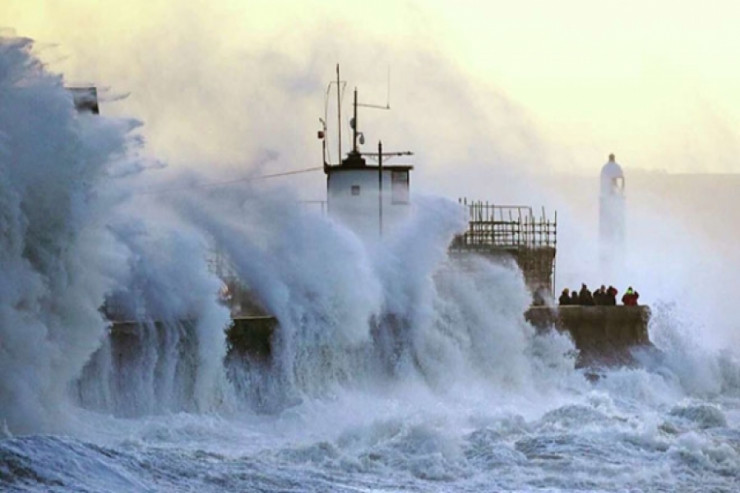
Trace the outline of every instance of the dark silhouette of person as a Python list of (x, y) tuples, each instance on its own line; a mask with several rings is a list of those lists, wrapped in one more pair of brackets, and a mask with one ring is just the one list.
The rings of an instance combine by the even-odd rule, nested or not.
[(571, 300), (570, 304), (573, 305), (579, 305), (580, 303), (578, 292), (575, 288), (571, 292)]
[(618, 292), (618, 290), (614, 287), (610, 285), (608, 289), (607, 290), (606, 295), (605, 304), (610, 306), (614, 306), (617, 304), (616, 300), (616, 296)]
[(637, 302), (639, 297), (639, 293), (629, 286), (622, 298), (622, 301), (625, 306), (637, 306)]
[(598, 289), (594, 291), (593, 296), (595, 305), (606, 305), (606, 299), (607, 295), (605, 285), (600, 285), (602, 286)]
[(581, 289), (579, 293), (579, 301), (580, 305), (587, 306), (594, 306), (594, 299), (592, 294), (585, 283), (583, 283)]
[(569, 290), (568, 288), (564, 288), (559, 298), (559, 305), (563, 306), (570, 305), (571, 305), (571, 299), (570, 295)]

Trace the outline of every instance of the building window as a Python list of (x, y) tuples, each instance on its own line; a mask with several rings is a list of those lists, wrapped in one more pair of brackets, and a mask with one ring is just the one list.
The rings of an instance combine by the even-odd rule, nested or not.
[(391, 181), (392, 203), (397, 204), (405, 204), (409, 202), (409, 175), (408, 171), (393, 171), (391, 175)]
[(359, 196), (360, 194), (360, 186), (358, 185), (352, 185), (351, 188), (351, 195), (355, 196)]

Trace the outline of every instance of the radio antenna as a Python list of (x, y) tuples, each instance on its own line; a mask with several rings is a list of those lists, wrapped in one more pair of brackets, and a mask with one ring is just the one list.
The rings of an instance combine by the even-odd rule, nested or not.
[(387, 100), (385, 106), (376, 104), (358, 103), (357, 106), (362, 107), (372, 108), (386, 110), (391, 110), (390, 103), (390, 64), (387, 70)]

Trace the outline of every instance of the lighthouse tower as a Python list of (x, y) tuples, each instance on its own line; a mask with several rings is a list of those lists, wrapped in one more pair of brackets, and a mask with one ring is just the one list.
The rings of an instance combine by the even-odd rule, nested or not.
[(616, 162), (614, 154), (610, 154), (608, 162), (602, 167), (600, 178), (600, 214), (599, 218), (600, 260), (603, 273), (611, 275), (615, 273), (617, 269), (621, 269), (623, 262), (625, 235), (625, 181), (623, 171), (620, 165)]

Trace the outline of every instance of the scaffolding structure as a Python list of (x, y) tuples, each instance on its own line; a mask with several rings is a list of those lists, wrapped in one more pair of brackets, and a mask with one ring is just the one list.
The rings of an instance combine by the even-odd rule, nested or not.
[(468, 216), (468, 229), (454, 238), (451, 248), (452, 252), (472, 252), (485, 256), (497, 258), (507, 257), (513, 259), (522, 271), (528, 287), (534, 292), (546, 288), (551, 295), (554, 289), (555, 275), (555, 264), (557, 241), (557, 211), (552, 219), (548, 218), (544, 206), (536, 217), (531, 206), (497, 205), (480, 201), (469, 201), (462, 197), (458, 202), (465, 209)]

